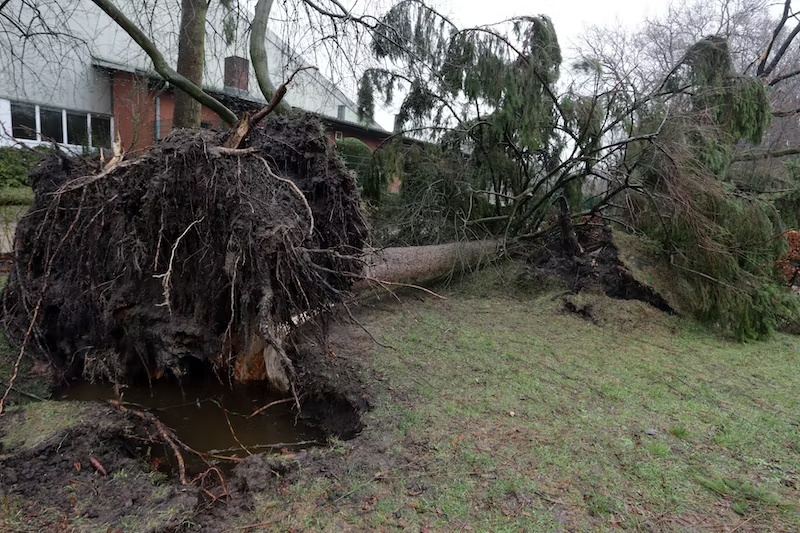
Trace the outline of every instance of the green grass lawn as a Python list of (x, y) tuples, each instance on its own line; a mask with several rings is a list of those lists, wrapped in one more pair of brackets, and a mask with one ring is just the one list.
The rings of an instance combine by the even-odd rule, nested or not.
[[(766, 342), (739, 344), (723, 340), (692, 321), (662, 314), (646, 304), (584, 295), (574, 302), (588, 313), (585, 317), (564, 311), (563, 295), (556, 292), (533, 294), (513, 285), (504, 287), (490, 270), (444, 292), (447, 301), (407, 294), (400, 302), (388, 297), (367, 307), (358, 317), (386, 348), (374, 344), (355, 327), (349, 341), (377, 376), (370, 392), (375, 409), (365, 415), (366, 430), (355, 439), (310, 452), (315, 460), (300, 463), (296, 481), (255, 495), (252, 510), (238, 514), (231, 510), (221, 528), (238, 531), (393, 531), (602, 531), (622, 528), (635, 531), (800, 531), (800, 338), (781, 334)], [(0, 375), (5, 382), (8, 357), (3, 357)]]
[[(268, 523), (278, 527), (333, 531), (383, 529), (505, 531), (592, 531), (621, 528), (651, 531), (797, 531), (800, 527), (800, 394), (800, 338), (780, 334), (768, 342), (741, 344), (724, 341), (692, 322), (664, 315), (641, 303), (610, 300), (603, 296), (583, 298), (592, 308), (592, 321), (563, 311), (563, 301), (554, 294), (513, 296), (491, 287), (490, 273), (448, 292), (448, 301), (408, 298), (401, 304), (387, 304), (371, 313), (366, 326), (391, 348), (376, 348), (372, 356), (386, 393), (379, 396), (362, 439), (332, 448), (346, 464), (347, 475), (302, 478), (286, 495), (262, 494), (250, 523)], [(388, 469), (367, 468), (358, 461), (365, 442), (380, 442)]]

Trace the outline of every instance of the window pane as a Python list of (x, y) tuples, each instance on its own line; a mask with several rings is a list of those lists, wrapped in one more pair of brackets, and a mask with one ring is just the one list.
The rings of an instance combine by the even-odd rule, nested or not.
[(92, 114), (91, 119), (91, 124), (92, 146), (97, 148), (102, 147), (111, 149), (111, 122), (109, 117)]
[(64, 143), (63, 134), (62, 114), (61, 110), (57, 110), (40, 108), (40, 117), (42, 141), (49, 141), (53, 140), (60, 143)]
[(27, 139), (36, 140), (35, 106), (31, 105), (11, 103), (12, 133), (13, 137), (19, 139)]
[(72, 113), (68, 112), (67, 115), (67, 142), (73, 145), (88, 146), (89, 142), (87, 124), (87, 115), (85, 114)]

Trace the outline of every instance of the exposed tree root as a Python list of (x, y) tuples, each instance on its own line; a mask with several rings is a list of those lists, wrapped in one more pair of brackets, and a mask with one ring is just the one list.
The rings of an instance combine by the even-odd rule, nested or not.
[(294, 370), (285, 348), (292, 341), (293, 317), (311, 315), (342, 302), (363, 270), (362, 251), (366, 230), (353, 177), (330, 149), (318, 120), (308, 115), (291, 114), (266, 118), (259, 128), (253, 123), (236, 147), (224, 145), (229, 138), (225, 133), (178, 131), (139, 157), (104, 167), (96, 161), (60, 155), (44, 162), (31, 176), (36, 202), (18, 226), (15, 245), (15, 266), (4, 292), (4, 322), (9, 339), (20, 347), (20, 360), (30, 337), (36, 345), (26, 353), (48, 362), (67, 375), (125, 383), (170, 373), (178, 378), (209, 362), (221, 377), (269, 380), (278, 390), (295, 395)]

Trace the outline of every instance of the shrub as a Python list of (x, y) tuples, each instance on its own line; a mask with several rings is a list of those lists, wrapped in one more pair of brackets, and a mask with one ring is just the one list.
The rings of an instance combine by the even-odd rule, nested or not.
[(24, 187), (29, 185), (28, 176), (33, 167), (41, 160), (43, 156), (51, 150), (49, 147), (42, 146), (32, 149), (13, 147), (0, 147), (0, 188)]
[(344, 161), (347, 168), (356, 174), (357, 182), (362, 190), (362, 195), (366, 198), (373, 200), (379, 200), (381, 195), (381, 187), (372, 182), (370, 178), (370, 162), (372, 157), (372, 153), (368, 146), (360, 140), (355, 138), (344, 138), (336, 141), (335, 149), (338, 154)]

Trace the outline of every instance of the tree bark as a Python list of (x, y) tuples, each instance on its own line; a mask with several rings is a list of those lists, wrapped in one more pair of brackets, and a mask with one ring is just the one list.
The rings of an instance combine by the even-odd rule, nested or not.
[(367, 266), (365, 279), (357, 282), (353, 288), (353, 292), (360, 292), (372, 287), (380, 286), (380, 282), (421, 284), (453, 274), (457, 274), (477, 267), (482, 263), (494, 260), (498, 257), (499, 241), (485, 240), (482, 241), (457, 242), (437, 245), (388, 248), (374, 252), (366, 257)]
[[(274, 0), (258, 0), (255, 9), (253, 21), (251, 26), (250, 49), (250, 56), (258, 84), (263, 96), (268, 102), (272, 101), (276, 94), (276, 88), (270, 77), (268, 65), (268, 58), (266, 50), (266, 34), (270, 14)], [(279, 99), (274, 109), (277, 113), (290, 111), (290, 106)]]
[[(207, 5), (206, 0), (182, 0), (182, 9), (179, 33), (179, 43), (177, 69), (178, 73), (186, 78), (198, 87), (202, 87), (205, 46), (205, 28)], [(193, 96), (176, 87), (175, 94), (175, 105), (173, 117), (173, 128), (199, 128), (201, 121), (201, 104)]]

